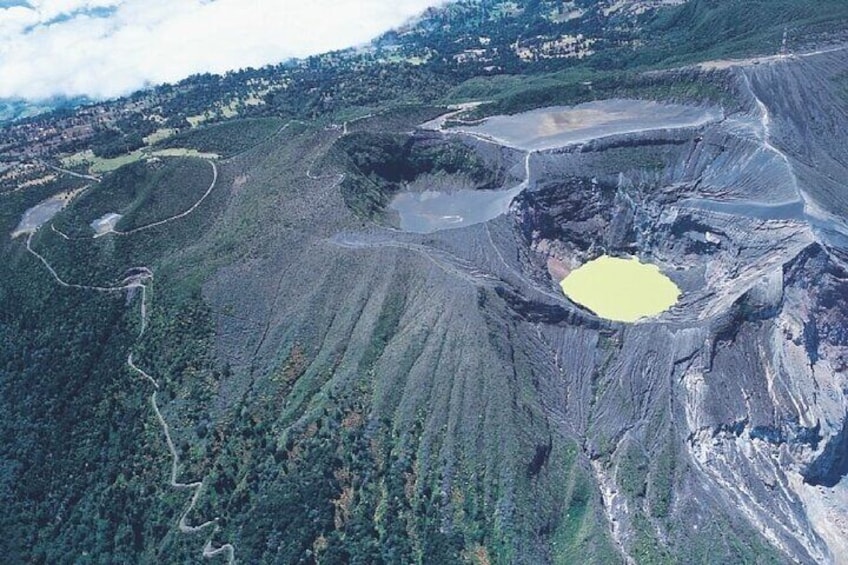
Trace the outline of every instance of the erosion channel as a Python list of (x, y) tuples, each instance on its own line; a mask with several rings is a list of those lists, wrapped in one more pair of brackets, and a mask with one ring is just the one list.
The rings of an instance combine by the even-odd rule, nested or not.
[[(847, 426), (844, 368), (848, 362), (848, 337), (840, 328), (848, 319), (845, 224), (840, 218), (848, 208), (837, 178), (846, 178), (840, 133), (848, 124), (831, 99), (832, 77), (848, 68), (844, 52), (729, 64), (709, 77), (729, 93), (721, 108), (703, 102), (690, 106), (628, 100), (602, 101), (463, 123), (461, 116), (427, 122), (407, 139), (408, 146), (428, 149), (459, 144), (490, 172), (487, 177), (449, 169), (431, 170), (403, 179), (386, 179), (386, 206), (379, 220), (386, 228), (338, 233), (331, 241), (361, 254), (377, 247), (414, 255), (472, 288), (483, 324), (504, 324), (510, 328), (509, 367), (520, 353), (527, 362), (518, 378), (530, 379), (546, 423), (536, 435), (537, 446), (545, 446), (550, 432), (577, 442), (603, 498), (601, 507), (616, 546), (629, 555), (657, 530), (675, 547), (689, 547), (718, 524), (732, 524), (746, 540), (764, 539), (771, 548), (802, 562), (829, 561), (843, 550), (848, 515), (844, 477), (848, 468), (840, 454)], [(622, 314), (567, 287), (608, 255), (652, 270), (649, 294), (664, 288), (656, 304)], [(449, 311), (469, 312), (445, 297), (459, 295), (432, 281)], [(629, 272), (604, 274), (603, 282), (633, 279)], [(596, 293), (603, 287), (590, 279), (583, 285)], [(418, 325), (404, 316), (401, 325), (409, 331)], [(716, 496), (722, 502), (706, 506), (698, 502)], [(685, 531), (674, 525), (676, 515), (689, 526)], [(814, 122), (816, 134), (798, 139)]]
[[(85, 539), (114, 555), (127, 548), (153, 562), (195, 562), (202, 556), (245, 563), (342, 562), (413, 562), (424, 554), (435, 563), (455, 563), (465, 558), (530, 564), (566, 562), (828, 563), (848, 553), (848, 459), (844, 456), (848, 433), (848, 253), (846, 249), (848, 122), (837, 78), (848, 74), (845, 51), (659, 71), (647, 78), (678, 93), (715, 93), (706, 99), (680, 94), (674, 102), (614, 99), (473, 121), (432, 106), (373, 111), (346, 123), (233, 120), (235, 131), (262, 131), (214, 162), (182, 157), (143, 159), (110, 172), (92, 186), (35, 231), (58, 207), (23, 225), (27, 238), (10, 239), (4, 300), (27, 305), (1, 343), (14, 353), (9, 365), (22, 376), (4, 404), (15, 426), (36, 409), (59, 433), (26, 436), (30, 467), (4, 469), (0, 490), (32, 488), (22, 499), (40, 509), (15, 543), (25, 552), (29, 540), (60, 538), (62, 549)], [(607, 257), (652, 270), (651, 285), (668, 285), (667, 299), (630, 319), (566, 296), (561, 285)], [(62, 338), (40, 348), (39, 333), (52, 322)], [(68, 444), (85, 447), (83, 458), (62, 458)], [(211, 127), (202, 134), (217, 142), (233, 139)], [(45, 407), (31, 389), (56, 400)], [(10, 233), (34, 197), (8, 224)], [(633, 278), (615, 271), (606, 282)], [(40, 491), (61, 494), (42, 502)], [(96, 537), (110, 523), (117, 531)]]

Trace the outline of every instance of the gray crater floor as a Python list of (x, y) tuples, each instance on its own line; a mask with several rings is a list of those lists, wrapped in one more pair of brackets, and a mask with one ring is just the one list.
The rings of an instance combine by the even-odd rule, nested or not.
[(700, 126), (723, 119), (723, 113), (720, 109), (660, 103), (649, 101), (616, 99), (584, 103), (570, 107), (549, 107), (512, 115), (494, 116), (477, 125), (452, 128), (446, 131), (460, 132), (492, 140), (502, 145), (528, 151), (539, 151), (567, 146), (609, 136), (647, 131)]
[[(531, 153), (582, 143), (596, 139), (616, 135), (702, 126), (723, 119), (723, 112), (717, 109), (634, 100), (613, 99), (586, 103), (570, 107), (549, 107), (513, 115), (491, 117), (479, 125), (446, 129), (442, 128), (443, 120), (435, 120), (420, 127), (430, 129), (470, 136)], [(528, 159), (524, 182), (508, 190), (479, 190), (459, 189), (455, 191), (428, 190), (421, 192), (402, 192), (394, 197), (389, 207), (399, 214), (401, 230), (418, 233), (426, 233), (463, 227), (489, 221), (507, 212), (513, 199), (530, 184), (530, 171)]]

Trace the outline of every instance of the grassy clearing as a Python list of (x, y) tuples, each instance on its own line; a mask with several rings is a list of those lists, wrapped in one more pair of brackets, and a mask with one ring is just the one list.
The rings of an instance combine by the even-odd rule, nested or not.
[(276, 118), (264, 118), (260, 119), (236, 120), (190, 130), (179, 134), (159, 144), (158, 148), (166, 149), (179, 148), (191, 148), (203, 153), (214, 153), (224, 157), (228, 157), (247, 150), (267, 140), (283, 126), (284, 122)]
[(207, 121), (210, 117), (208, 113), (204, 113), (206, 114), (201, 114), (187, 117), (186, 120), (192, 128), (195, 128)]
[(180, 148), (169, 148), (148, 152), (147, 155), (155, 157), (189, 157), (205, 159), (217, 159), (220, 157), (217, 153), (209, 152), (202, 152), (194, 149)]
[(177, 130), (173, 128), (160, 128), (151, 134), (143, 138), (144, 143), (149, 146), (154, 145), (159, 142), (171, 137), (177, 133)]
[(104, 158), (96, 156), (90, 149), (61, 159), (63, 166), (70, 168), (87, 167), (90, 173), (105, 173), (112, 172), (124, 166), (152, 157), (189, 157), (207, 159), (218, 159), (220, 155), (210, 152), (203, 152), (192, 149), (176, 147), (172, 148), (152, 150), (148, 149), (141, 149), (113, 158)]
[(112, 158), (99, 157), (90, 149), (76, 153), (61, 159), (63, 166), (74, 169), (85, 168), (91, 173), (100, 174), (112, 172), (126, 165), (154, 157), (166, 158), (179, 157), (188, 157), (206, 159), (217, 159), (223, 156), (230, 156), (246, 150), (263, 142), (279, 130), (284, 122), (276, 118), (241, 120), (189, 130), (181, 134), (170, 128), (161, 128), (143, 140), (149, 146)]
[(103, 158), (97, 156), (89, 149), (61, 159), (63, 166), (70, 168), (87, 167), (90, 173), (104, 173), (113, 171), (125, 165), (136, 162), (142, 159), (145, 155), (142, 150), (137, 150), (130, 153), (113, 158)]

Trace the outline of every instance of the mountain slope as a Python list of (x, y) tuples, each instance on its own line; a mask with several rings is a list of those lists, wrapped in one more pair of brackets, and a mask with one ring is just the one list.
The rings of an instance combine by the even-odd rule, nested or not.
[[(307, 83), (263, 110), (278, 115), (189, 130), (124, 158), (131, 162), (109, 173), (74, 164), (42, 183), (9, 182), (0, 216), (10, 234), (26, 209), (58, 191), (86, 188), (37, 232), (3, 239), (0, 284), (0, 445), (1, 549), (12, 563), (181, 563), (208, 559), (247, 563), (592, 563), (837, 562), (844, 548), (845, 304), (843, 105), (848, 52), (829, 40), (818, 53), (623, 73), (543, 60), (526, 75), (475, 78), (455, 90), (486, 89), (495, 101), (432, 126), (445, 107), (400, 105), (362, 114), (362, 107), (417, 97), (420, 80), (361, 104), (327, 97), (295, 119), (281, 108), (298, 108)], [(604, 253), (637, 256), (660, 267), (684, 290), (681, 302), (667, 314), (631, 325), (602, 320), (560, 294), (560, 274)], [(479, 116), (545, 104), (596, 101), (564, 117), (604, 115), (603, 99), (614, 97), (626, 112), (653, 99), (678, 102), (703, 120), (671, 126), (655, 104), (648, 122), (547, 149), (522, 149), (521, 143), (475, 133)], [(758, 37), (783, 37), (784, 20), (765, 3), (694, 2), (638, 17), (639, 2), (609, 14), (624, 29), (651, 20), (671, 47), (705, 32), (704, 18), (725, 13), (721, 50), (759, 46)], [(489, 198), (517, 188), (502, 211), (462, 227), (421, 233), (406, 228), (394, 197), (407, 194), (423, 207), (447, 193)], [(490, 9), (492, 3), (460, 3), (385, 41), (415, 52), (426, 40), (427, 22), (458, 21), (465, 10)], [(434, 62), (415, 77), (439, 77), (438, 85), (458, 85), (477, 67), (447, 73)], [(834, 33), (809, 6), (786, 2), (817, 33)], [(552, 3), (528, 2), (519, 22), (549, 21)], [(109, 213), (121, 214), (110, 232), (96, 236), (89, 224)], [(375, 67), (331, 71), (371, 84)], [(646, 54), (645, 59), (691, 61), (689, 53)], [(761, 14), (767, 33), (751, 28), (748, 9)], [(346, 91), (327, 76), (310, 88)], [(488, 13), (470, 31), (498, 29)]]

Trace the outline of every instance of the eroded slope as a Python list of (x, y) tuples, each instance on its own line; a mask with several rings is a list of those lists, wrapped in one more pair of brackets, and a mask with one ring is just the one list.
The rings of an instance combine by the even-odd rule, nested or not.
[[(89, 223), (107, 212), (124, 213), (126, 227), (149, 225), (204, 195), (210, 166), (197, 160), (142, 164), (123, 169), (57, 216), (54, 230), (37, 232), (31, 243), (67, 280), (108, 282), (143, 264), (157, 274), (149, 287), (149, 327), (138, 342), (137, 297), (83, 297), (57, 285), (21, 242), (6, 242), (12, 291), (2, 298), (26, 304), (23, 313), (3, 310), (4, 348), (12, 372), (28, 367), (34, 390), (7, 389), (2, 396), (19, 427), (4, 428), (5, 437), (25, 438), (25, 448), (10, 454), (1, 492), (16, 505), (6, 522), (15, 558), (70, 563), (76, 556), (27, 552), (42, 535), (121, 561), (187, 561), (207, 542), (232, 545), (241, 562), (669, 562), (832, 562), (841, 551), (845, 429), (845, 274), (839, 238), (842, 121), (833, 69), (846, 67), (843, 53), (835, 53), (716, 71), (701, 78), (723, 84), (735, 102), (707, 122), (629, 130), (527, 154), (467, 135), (408, 131), (433, 116), (400, 112), (332, 127), (293, 126), (217, 164), (217, 189), (190, 215), (152, 228), (142, 239), (110, 234), (93, 240)], [(680, 303), (667, 314), (635, 324), (617, 324), (599, 318), (565, 299), (557, 285), (567, 271), (603, 253), (636, 256), (659, 266), (685, 292)], [(422, 194), (435, 187), (442, 193), (518, 190), (501, 215), (456, 229), (406, 230), (386, 208), (397, 194)], [(167, 489), (171, 458), (137, 375), (124, 368), (129, 351), (138, 365), (158, 378), (161, 414), (168, 423), (185, 480), (203, 476), (204, 492), (186, 519), (191, 525), (219, 516), (214, 532), (180, 534), (176, 525), (187, 507), (187, 495)], [(40, 351), (37, 328), (50, 320), (45, 307), (68, 313), (68, 349)], [(53, 432), (47, 438), (26, 415), (49, 410)], [(171, 178), (184, 192), (159, 192), (156, 178)], [(73, 379), (61, 380), (62, 362), (73, 364)], [(823, 92), (815, 97), (803, 86), (812, 82)], [(83, 446), (68, 455), (68, 442)]]

